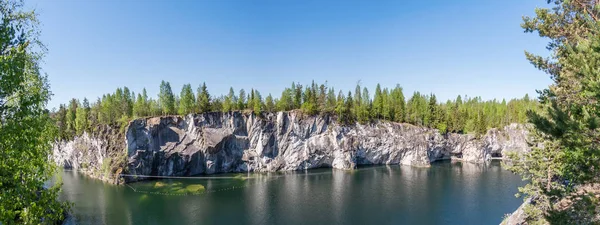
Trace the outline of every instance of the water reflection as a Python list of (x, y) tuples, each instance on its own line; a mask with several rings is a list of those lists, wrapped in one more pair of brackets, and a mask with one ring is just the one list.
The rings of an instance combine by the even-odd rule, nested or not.
[(418, 168), (407, 166), (385, 166), (360, 168), (354, 171), (345, 171), (325, 169), (288, 173), (251, 174), (249, 179), (189, 180), (177, 180), (185, 184), (202, 184), (209, 193), (195, 196), (179, 196), (157, 195), (138, 193), (127, 187), (110, 185), (86, 178), (74, 172), (64, 172), (63, 177), (64, 186), (61, 198), (75, 203), (73, 223), (90, 224), (498, 224), (504, 214), (512, 211), (520, 205), (521, 201), (513, 196), (521, 182), (518, 177), (500, 168), (499, 162), (483, 165), (444, 162), (435, 164), (430, 168)]

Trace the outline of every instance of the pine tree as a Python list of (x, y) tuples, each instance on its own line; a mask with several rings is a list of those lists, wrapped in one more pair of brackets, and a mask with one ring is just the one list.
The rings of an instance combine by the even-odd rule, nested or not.
[(70, 135), (71, 136), (75, 134), (76, 130), (75, 119), (76, 121), (76, 112), (79, 105), (78, 100), (73, 98), (69, 103), (68, 109), (66, 117), (67, 128), (66, 130)]
[(273, 99), (270, 93), (266, 98), (265, 101), (265, 111), (269, 112), (270, 113), (275, 111), (275, 104)]
[(381, 87), (379, 83), (378, 83), (376, 87), (373, 102), (373, 107), (372, 114), (373, 118), (377, 119), (381, 119), (382, 118), (383, 110), (383, 100)]
[(262, 98), (259, 92), (254, 90), (252, 95), (252, 99), (253, 103), (252, 104), (254, 113), (259, 116), (261, 115), (263, 106)]
[(335, 110), (337, 106), (337, 101), (334, 88), (332, 87), (330, 88), (329, 88), (326, 100), (325, 112), (329, 113), (333, 113)]
[(438, 124), (440, 121), (438, 106), (436, 96), (433, 94), (431, 94), (431, 96), (429, 100), (428, 108), (429, 116), (429, 127), (433, 128), (437, 128)]
[(342, 111), (343, 118), (342, 120), (344, 124), (353, 124), (355, 121), (355, 116), (352, 112), (352, 110), (354, 107), (354, 100), (353, 100), (351, 92), (349, 91), (347, 96), (345, 100), (345, 103), (343, 109), (343, 113)]
[(75, 125), (76, 135), (80, 135), (84, 132), (89, 130), (89, 121), (88, 119), (90, 108), (87, 98), (84, 98), (83, 102), (82, 107), (77, 107), (76, 112)]
[(203, 81), (203, 83), (197, 90), (197, 104), (198, 110), (201, 114), (202, 113), (210, 111), (211, 108), (210, 103), (210, 95), (207, 89), (207, 87), (205, 83)]
[(178, 111), (179, 115), (185, 115), (196, 112), (195, 111), (196, 105), (196, 101), (193, 90), (192, 89), (191, 84), (184, 84), (181, 91), (180, 96)]
[[(551, 51), (550, 58), (539, 56), (526, 52), (526, 58), (537, 68), (549, 74), (553, 80), (553, 84), (539, 93), (541, 102), (544, 106), (542, 113), (530, 112), (528, 118), (535, 128), (531, 133), (535, 142), (543, 144), (543, 147), (532, 146), (531, 152), (509, 155), (513, 163), (508, 167), (514, 172), (521, 174), (529, 182), (519, 190), (528, 197), (534, 198), (536, 204), (529, 204), (524, 209), (529, 224), (599, 224), (600, 198), (589, 194), (575, 198), (564, 198), (574, 192), (583, 191), (578, 189), (581, 185), (600, 183), (600, 148), (597, 143), (600, 138), (598, 131), (600, 118), (600, 110), (597, 103), (600, 96), (600, 88), (598, 84), (600, 77), (600, 31), (598, 24), (600, 17), (600, 4), (596, 1), (578, 1), (548, 0), (553, 9), (535, 9), (536, 17), (525, 17), (522, 26), (526, 32), (534, 32), (550, 40), (547, 50)], [(528, 95), (527, 98), (510, 110), (515, 110), (519, 121), (523, 119), (518, 115), (518, 111), (528, 107)], [(563, 200), (568, 201), (569, 205), (557, 204)]]
[(371, 107), (371, 103), (372, 105), (368, 90), (366, 87), (364, 87), (362, 93), (363, 96), (361, 98), (362, 102), (359, 108), (360, 108), (360, 114), (359, 119), (358, 117), (359, 122), (364, 123), (369, 122), (371, 118), (371, 115), (370, 110), (372, 106)]
[(385, 88), (382, 93), (382, 113), (381, 117), (385, 120), (390, 120), (392, 119), (393, 111), (392, 101), (388, 90), (389, 89)]
[(298, 84), (297, 85), (293, 83), (292, 84), (292, 90), (294, 91), (294, 95), (293, 104), (294, 102), (292, 109), (298, 109), (301, 107), (302, 103), (302, 85)]
[(343, 123), (344, 117), (343, 113), (345, 113), (345, 101), (344, 96), (342, 91), (339, 91), (336, 101), (336, 106), (335, 111), (337, 116), (338, 122)]
[(240, 89), (239, 93), (238, 102), (237, 100), (238, 109), (241, 110), (246, 109), (246, 94), (244, 89)]
[(392, 92), (392, 99), (393, 109), (394, 113), (393, 120), (397, 122), (404, 122), (406, 117), (406, 105), (402, 87), (400, 85), (396, 85)]
[(175, 98), (174, 96), (169, 82), (162, 81), (160, 86), (159, 97), (159, 103), (161, 107), (162, 113), (162, 115), (170, 115), (175, 114)]

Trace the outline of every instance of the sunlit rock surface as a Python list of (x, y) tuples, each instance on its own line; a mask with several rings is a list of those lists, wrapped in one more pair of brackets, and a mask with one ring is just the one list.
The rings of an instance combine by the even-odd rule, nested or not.
[[(130, 123), (122, 140), (104, 140), (113, 136), (94, 137), (84, 135), (72, 141), (55, 144), (53, 159), (61, 166), (76, 168), (82, 168), (82, 164), (93, 165), (93, 168), (102, 168), (105, 156), (110, 154), (108, 141), (122, 146), (127, 156), (127, 165), (123, 173), (133, 175), (168, 176), (187, 176), (228, 172), (299, 170), (324, 167), (330, 167), (338, 169), (352, 169), (359, 165), (392, 164), (401, 164), (417, 166), (429, 166), (432, 161), (451, 159), (477, 163), (483, 163), (495, 157), (502, 158), (507, 151), (527, 151), (527, 131), (522, 125), (512, 124), (501, 129), (492, 129), (480, 137), (469, 134), (440, 134), (437, 130), (406, 124), (382, 121), (369, 124), (359, 124), (348, 126), (341, 125), (330, 116), (309, 116), (294, 112), (265, 113), (260, 117), (242, 112), (191, 114), (184, 117), (170, 116), (136, 119)], [(142, 179), (142, 176), (128, 180)]]

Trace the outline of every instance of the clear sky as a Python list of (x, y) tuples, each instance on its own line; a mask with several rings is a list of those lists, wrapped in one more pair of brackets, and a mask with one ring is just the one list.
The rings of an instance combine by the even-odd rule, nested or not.
[(535, 90), (545, 88), (550, 82), (548, 76), (532, 67), (524, 58), (524, 50), (545, 54), (545, 41), (536, 34), (527, 34), (519, 27), (522, 15), (532, 15), (536, 6), (546, 7), (545, 1), (524, 0), (492, 1), (471, 0), (451, 1), (441, 0), (419, 1), (343, 1), (339, 0), (311, 1), (274, 0), (266, 1), (190, 0), (170, 1), (51, 1), (30, 0), (27, 7), (36, 9), (42, 22), (42, 38), (49, 50), (43, 68), (48, 75), (54, 96), (48, 108), (56, 107), (74, 97), (93, 101), (102, 94), (114, 91), (118, 86), (126, 86), (137, 93), (145, 86), (151, 96), (156, 96), (161, 80), (170, 81), (175, 93), (179, 93), (183, 84), (190, 83), (195, 88), (204, 81), (213, 95), (226, 94), (232, 85), (235, 90), (257, 88), (264, 97), (271, 92), (275, 98), (294, 81), (306, 84), (314, 80), (320, 83), (326, 81), (337, 90), (353, 90), (358, 80), (372, 91), (377, 83), (390, 88), (400, 83), (408, 96), (414, 91), (437, 94), (438, 99), (445, 100), (459, 95), (480, 96), (484, 99), (521, 97), (527, 93), (535, 97)]

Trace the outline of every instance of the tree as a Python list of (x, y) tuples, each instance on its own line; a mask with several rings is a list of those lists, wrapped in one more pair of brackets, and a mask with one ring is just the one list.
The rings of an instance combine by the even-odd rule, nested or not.
[(33, 12), (22, 11), (23, 2), (3, 0), (0, 4), (0, 55), (0, 121), (0, 171), (0, 216), (0, 224), (50, 224), (57, 223), (63, 219), (63, 213), (66, 205), (57, 201), (60, 184), (44, 188), (45, 184), (54, 174), (55, 170), (50, 158), (52, 143), (56, 137), (56, 130), (45, 107), (51, 96), (47, 77), (42, 75), (40, 71), (40, 63), (45, 53), (45, 48), (38, 38), (39, 33), (37, 15)]
[(368, 90), (365, 86), (362, 92), (361, 103), (359, 109), (358, 121), (362, 123), (366, 123), (366, 122), (370, 121), (371, 116), (370, 112), (371, 106), (371, 102)]
[(58, 135), (60, 139), (68, 139), (67, 130), (67, 124), (66, 120), (67, 116), (67, 110), (65, 105), (64, 104), (60, 104), (58, 112), (56, 112), (56, 118), (55, 118), (57, 125), (56, 123), (58, 130)]
[(198, 95), (197, 100), (198, 106), (198, 110), (201, 114), (202, 113), (210, 111), (210, 95), (207, 89), (207, 87), (205, 83), (203, 83), (202, 86), (198, 87), (197, 91)]
[(266, 98), (265, 101), (265, 111), (269, 112), (270, 113), (275, 111), (275, 106), (274, 101), (270, 93)]
[(342, 113), (341, 112), (342, 116), (343, 114), (342, 123), (347, 124), (353, 124), (355, 121), (355, 116), (351, 111), (354, 106), (353, 107), (354, 101), (351, 93), (349, 90), (347, 97), (346, 97)]
[(391, 100), (389, 92), (387, 88), (385, 88), (382, 93), (382, 110), (381, 117), (385, 120), (391, 120), (393, 115), (393, 111), (392, 100)]
[(246, 95), (244, 89), (240, 89), (239, 94), (237, 105), (239, 110), (242, 110), (246, 108)]
[(235, 97), (235, 93), (232, 87), (231, 86), (228, 94), (224, 99), (223, 103), (223, 107), (222, 107), (224, 112), (228, 112), (236, 109), (237, 102)]
[[(530, 152), (522, 154), (511, 154), (510, 157), (514, 163), (509, 168), (530, 182), (519, 190), (528, 197), (532, 197), (535, 203), (527, 205), (525, 209), (529, 223), (572, 224), (600, 224), (598, 197), (587, 194), (570, 199), (573, 193), (586, 192), (579, 187), (600, 182), (600, 148), (597, 143), (600, 138), (598, 131), (600, 123), (600, 108), (597, 102), (600, 97), (600, 69), (600, 30), (598, 26), (600, 15), (600, 6), (598, 1), (575, 0), (571, 1), (549, 0), (553, 7), (552, 9), (536, 9), (536, 17), (525, 17), (522, 26), (526, 32), (537, 32), (540, 36), (551, 40), (546, 48), (552, 52), (549, 59), (526, 52), (526, 58), (537, 68), (549, 74), (554, 82), (547, 88), (538, 92), (543, 108), (542, 112), (529, 111), (528, 118), (535, 128), (532, 132), (534, 140), (544, 146), (533, 146)], [(529, 100), (527, 95), (524, 100), (509, 110), (518, 110), (527, 106)], [(566, 208), (557, 203), (566, 198), (570, 200)]]
[(170, 115), (175, 114), (175, 98), (173, 93), (169, 82), (162, 81), (160, 86), (159, 97), (159, 103), (162, 111), (162, 115)]
[(378, 83), (376, 87), (373, 102), (373, 107), (372, 114), (373, 118), (380, 119), (381, 119), (383, 112), (383, 100), (381, 87), (379, 83)]
[(332, 87), (330, 88), (329, 88), (326, 100), (325, 112), (332, 113), (334, 112), (337, 106), (337, 101), (335, 93), (335, 89)]
[(310, 88), (315, 86), (313, 81), (313, 85), (310, 87), (306, 87), (306, 88), (303, 94), (303, 102), (301, 106), (302, 111), (307, 114), (310, 115), (314, 115), (318, 112), (317, 105), (317, 100), (316, 91), (314, 88)]
[(437, 127), (439, 122), (440, 122), (438, 106), (436, 96), (433, 94), (431, 94), (431, 96), (429, 100), (428, 108), (429, 118), (429, 127), (434, 128), (436, 128)]
[(293, 94), (293, 106), (290, 108), (293, 109), (297, 109), (301, 107), (302, 103), (302, 85), (293, 83), (291, 88), (294, 93)]
[(77, 108), (79, 104), (77, 99), (73, 98), (69, 103), (68, 109), (66, 117), (67, 129), (66, 129), (68, 134), (69, 133), (70, 135), (74, 135), (76, 131), (75, 124), (75, 123)]
[(217, 112), (222, 111), (224, 111), (223, 108), (224, 97), (223, 96), (219, 96), (221, 97), (214, 98), (210, 104), (210, 110)]
[(402, 87), (400, 85), (396, 85), (392, 92), (392, 101), (394, 114), (394, 118), (393, 120), (397, 122), (404, 122), (405, 120), (406, 114), (406, 110), (405, 109), (406, 105)]
[(76, 114), (75, 125), (76, 135), (80, 135), (84, 132), (89, 130), (89, 120), (88, 120), (90, 108), (87, 98), (84, 98), (82, 107), (78, 107), (76, 110)]
[(254, 90), (252, 95), (253, 97), (253, 105), (252, 103), (254, 113), (259, 116), (261, 115), (263, 106), (262, 98), (259, 92), (255, 90)]
[(336, 101), (336, 106), (335, 111), (337, 116), (338, 122), (343, 123), (344, 121), (343, 112), (344, 114), (346, 110), (345, 106), (345, 101), (344, 96), (342, 91), (339, 91)]
[(353, 102), (351, 110), (354, 115), (355, 116), (360, 120), (362, 114), (361, 110), (362, 98), (361, 91), (360, 82), (356, 85), (355, 89)]
[(280, 111), (288, 111), (293, 109), (294, 107), (294, 102), (293, 93), (294, 89), (286, 88), (283, 92), (282, 90), (281, 96), (279, 100), (276, 105), (277, 105), (277, 110)]
[(196, 104), (196, 100), (192, 89), (191, 84), (184, 84), (181, 91), (180, 96), (180, 98), (178, 108), (178, 114), (182, 115), (186, 115), (195, 112)]

